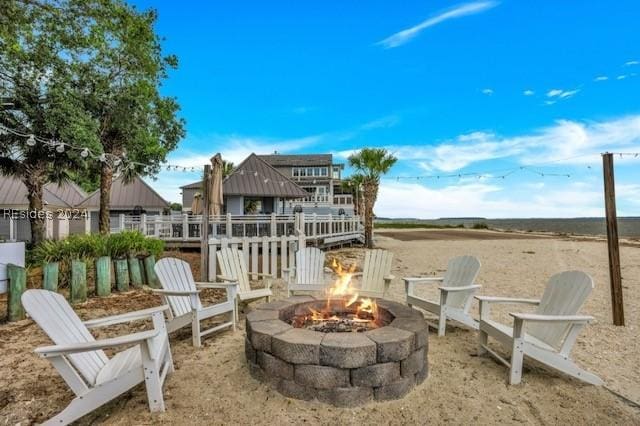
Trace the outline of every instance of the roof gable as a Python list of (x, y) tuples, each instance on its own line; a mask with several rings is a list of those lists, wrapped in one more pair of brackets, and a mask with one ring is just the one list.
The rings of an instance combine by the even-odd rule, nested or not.
[(257, 196), (268, 196), (286, 198), (302, 198), (309, 194), (288, 178), (259, 157), (253, 153), (234, 169), (234, 170), (223, 182), (223, 195), (230, 195)]
[(67, 180), (59, 184), (57, 183), (49, 183), (45, 185), (45, 189), (49, 191), (60, 199), (67, 203), (70, 206), (74, 206), (78, 204), (87, 198), (88, 194), (83, 190), (76, 184), (69, 180)]
[[(121, 175), (113, 180), (111, 191), (110, 209), (132, 209), (136, 206), (140, 206), (143, 208), (169, 208), (169, 203), (165, 200), (141, 178), (137, 176), (129, 183), (125, 184)], [(77, 206), (81, 208), (98, 208), (100, 201), (100, 190), (98, 189), (92, 193)]]
[[(28, 207), (29, 203), (28, 198), (28, 190), (22, 181), (12, 176), (0, 175), (0, 206), (19, 209)], [(49, 184), (45, 184), (43, 191), (43, 200), (46, 205), (50, 207), (63, 208), (71, 208), (72, 206), (49, 189)]]

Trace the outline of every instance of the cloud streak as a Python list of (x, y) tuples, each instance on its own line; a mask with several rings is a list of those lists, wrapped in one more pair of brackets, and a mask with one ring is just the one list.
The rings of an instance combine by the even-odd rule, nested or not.
[(414, 26), (398, 32), (377, 43), (377, 45), (381, 46), (386, 49), (395, 48), (401, 46), (410, 41), (426, 29), (439, 24), (448, 20), (455, 19), (466, 16), (473, 15), (486, 11), (495, 7), (499, 4), (497, 1), (477, 1), (460, 5), (427, 19)]

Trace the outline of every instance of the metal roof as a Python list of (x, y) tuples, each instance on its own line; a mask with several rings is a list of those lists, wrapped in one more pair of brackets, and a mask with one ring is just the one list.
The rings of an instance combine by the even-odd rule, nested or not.
[(252, 153), (239, 165), (234, 170), (223, 182), (223, 195), (230, 195), (257, 196), (268, 196), (284, 198), (300, 198), (308, 196), (308, 193), (297, 185), (287, 177), (275, 169), (259, 157)]
[(274, 167), (297, 166), (332, 166), (332, 154), (309, 154), (289, 155), (273, 154), (271, 155), (261, 155), (257, 157)]
[(60, 184), (54, 183), (49, 183), (45, 185), (45, 189), (51, 192), (71, 206), (75, 206), (87, 198), (88, 194), (82, 189), (78, 185), (71, 181), (66, 181)]
[[(169, 203), (165, 200), (142, 179), (136, 176), (128, 185), (124, 183), (121, 175), (113, 180), (111, 192), (110, 208), (114, 210), (121, 209), (132, 209), (136, 206), (140, 206), (143, 208), (169, 208)], [(99, 189), (92, 193), (77, 206), (80, 208), (99, 208), (100, 196)]]
[(202, 180), (199, 181), (195, 182), (179, 187), (181, 188), (179, 189), (201, 189), (202, 187)]
[[(29, 203), (27, 196), (28, 191), (25, 185), (18, 179), (12, 176), (0, 175), (0, 207), (18, 209), (28, 209)], [(43, 190), (43, 200), (46, 206), (53, 208), (70, 208), (73, 206), (66, 202), (49, 189), (50, 184), (46, 184)]]

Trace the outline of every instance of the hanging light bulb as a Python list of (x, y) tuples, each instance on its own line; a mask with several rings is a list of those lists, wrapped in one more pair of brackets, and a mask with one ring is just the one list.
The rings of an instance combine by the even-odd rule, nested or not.
[(119, 159), (115, 159), (113, 163), (115, 165), (113, 166), (118, 166), (120, 165), (122, 161)]
[(255, 178), (256, 177), (258, 176), (258, 172), (256, 170), (254, 173)]
[(102, 153), (99, 157), (99, 161), (104, 162), (106, 162), (107, 158), (105, 153)]
[(27, 145), (30, 146), (35, 146), (36, 144), (35, 136), (32, 133), (28, 138), (26, 142)]
[(171, 166), (169, 165), (167, 165), (166, 170), (169, 171), (171, 170)]
[(84, 148), (80, 153), (80, 154), (82, 158), (87, 158), (89, 154), (89, 152), (88, 148)]
[(64, 147), (64, 143), (61, 143), (61, 142), (57, 144), (56, 148), (56, 152), (61, 153), (63, 153), (65, 149)]

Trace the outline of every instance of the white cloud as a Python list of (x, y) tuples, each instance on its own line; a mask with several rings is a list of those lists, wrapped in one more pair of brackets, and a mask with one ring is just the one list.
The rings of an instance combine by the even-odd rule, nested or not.
[(492, 94), (494, 93), (493, 89), (489, 88), (486, 88), (482, 90), (482, 93), (488, 96), (494, 95)]
[(572, 90), (552, 89), (546, 93), (546, 96), (551, 98), (556, 97), (560, 99), (564, 99), (572, 97), (580, 91), (579, 89)]
[(372, 130), (382, 128), (388, 128), (393, 127), (399, 123), (400, 119), (397, 115), (388, 115), (375, 120), (373, 120), (362, 125), (360, 127), (361, 130)]
[(554, 100), (547, 100), (543, 103), (546, 105), (550, 105), (549, 106), (554, 104), (557, 102)]
[(536, 93), (532, 90), (528, 89), (523, 92), (524, 97), (525, 96), (532, 96)]
[(607, 76), (598, 76), (593, 80), (597, 82), (601, 81), (605, 81), (609, 79), (609, 77)]
[(595, 188), (579, 183), (565, 185), (560, 189), (537, 188), (524, 191), (528, 195), (519, 200), (512, 189), (508, 191), (494, 184), (484, 183), (455, 184), (440, 188), (433, 188), (417, 183), (398, 182), (383, 180), (375, 210), (378, 216), (399, 218), (403, 217), (428, 218), (474, 216), (493, 218), (526, 217), (558, 217), (603, 216), (602, 196), (600, 188)]
[(634, 60), (630, 60), (632, 61), (628, 61), (623, 65), (627, 66), (631, 66), (638, 65), (640, 64), (640, 61)]
[[(391, 151), (402, 161), (409, 161), (424, 170), (437, 170), (447, 172), (457, 171), (472, 164), (488, 160), (512, 158), (519, 164), (549, 163), (556, 160), (560, 164), (590, 164), (598, 153), (605, 151), (640, 152), (640, 115), (632, 115), (607, 121), (597, 122), (583, 122), (567, 120), (559, 120), (554, 124), (527, 134), (505, 137), (489, 132), (474, 132), (460, 135), (450, 140), (434, 145), (389, 145), (385, 147)], [(346, 158), (354, 150), (347, 150), (334, 153), (339, 157)]]
[(423, 21), (413, 27), (403, 30), (392, 35), (377, 43), (379, 45), (387, 49), (398, 47), (406, 43), (415, 37), (425, 29), (446, 21), (448, 20), (476, 14), (490, 9), (500, 4), (495, 1), (477, 1), (470, 3), (462, 4)]
[(622, 80), (626, 78), (628, 76), (626, 75), (619, 75), (615, 78), (618, 80)]

